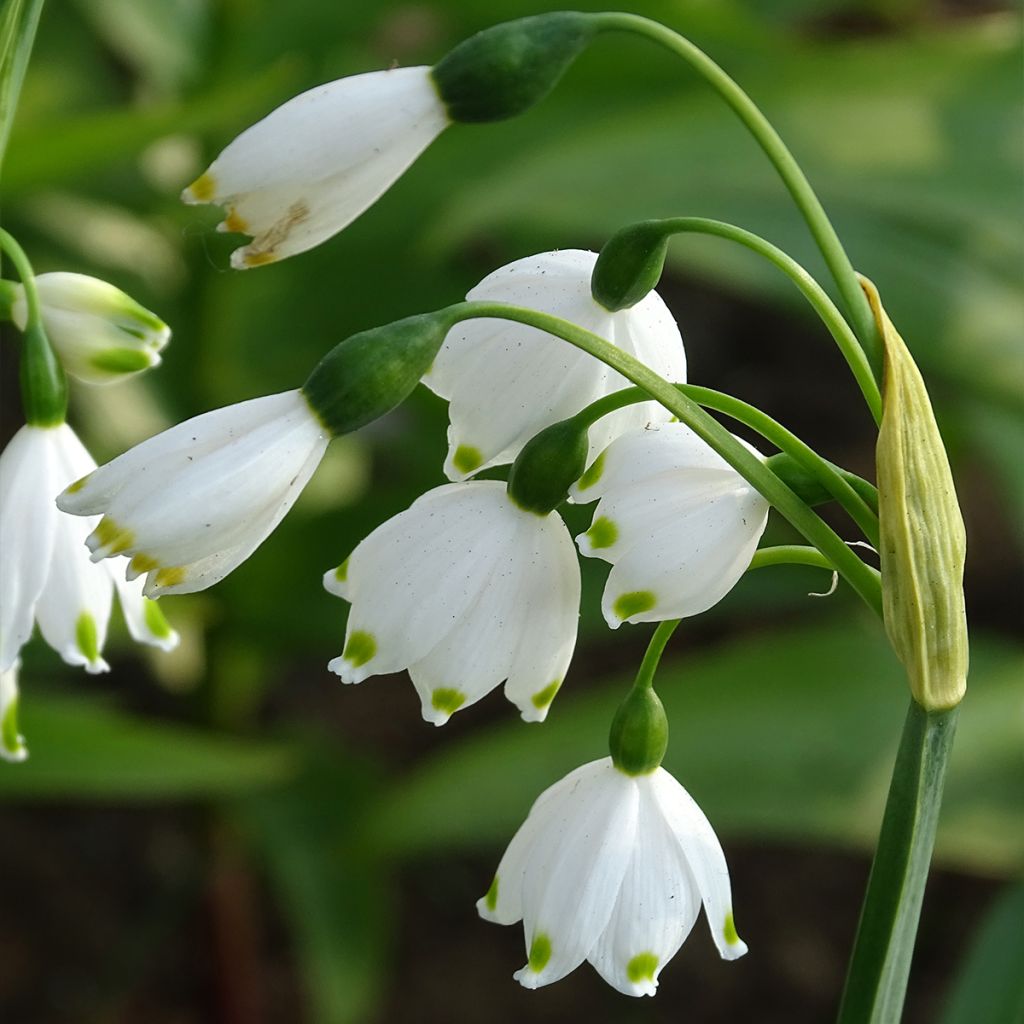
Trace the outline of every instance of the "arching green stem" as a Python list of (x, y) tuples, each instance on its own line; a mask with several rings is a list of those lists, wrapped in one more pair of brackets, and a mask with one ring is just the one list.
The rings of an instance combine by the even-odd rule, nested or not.
[(761, 255), (787, 275), (810, 304), (830, 332), (854, 376), (876, 424), (881, 422), (881, 395), (872, 369), (864, 350), (843, 315), (822, 287), (808, 271), (781, 249), (756, 234), (731, 224), (711, 219), (696, 217), (677, 217), (654, 222), (666, 235), (689, 233), (696, 233), (720, 237), (737, 243)]
[(828, 556), (842, 576), (877, 614), (881, 616), (881, 592), (877, 575), (847, 547), (844, 541), (756, 456), (697, 404), (634, 357), (595, 334), (555, 316), (502, 303), (469, 301), (449, 306), (445, 313), (453, 322), (478, 318), (506, 319), (537, 328), (564, 340), (600, 360), (640, 387), (693, 430), (734, 468), (812, 544)]
[(67, 382), (62, 366), (56, 357), (44, 330), (33, 271), (26, 255), (14, 238), (6, 230), (0, 229), (0, 250), (8, 255), (15, 267), (25, 291), (27, 314), (21, 358), (20, 376), (23, 406), (27, 423), (32, 426), (51, 427), (64, 422), (67, 406)]
[(801, 212), (837, 285), (857, 336), (875, 371), (876, 378), (880, 376), (881, 348), (876, 325), (849, 258), (821, 203), (799, 165), (776, 131), (753, 101), (725, 71), (692, 42), (658, 22), (638, 15), (622, 12), (609, 12), (595, 15), (601, 30), (627, 31), (649, 38), (682, 58), (713, 87), (738, 116), (774, 165)]
[[(872, 545), (877, 549), (879, 542), (879, 527), (877, 514), (861, 492), (873, 489), (872, 485), (840, 470), (824, 459), (786, 428), (754, 406), (715, 390), (687, 384), (674, 384), (675, 389), (699, 405), (725, 414), (756, 431), (802, 466), (849, 513)], [(643, 388), (627, 388), (598, 399), (574, 418), (589, 425), (608, 413), (632, 404), (649, 400), (649, 395)]]
[(653, 689), (653, 679), (666, 646), (681, 621), (679, 619), (661, 621), (652, 636), (635, 680), (634, 687), (640, 689)]
[(835, 567), (826, 556), (813, 547), (797, 545), (781, 545), (757, 549), (747, 571), (781, 565), (801, 565), (835, 571)]

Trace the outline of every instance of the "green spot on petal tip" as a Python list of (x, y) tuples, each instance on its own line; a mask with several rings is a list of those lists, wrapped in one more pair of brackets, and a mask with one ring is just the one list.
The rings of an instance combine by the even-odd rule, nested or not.
[(725, 941), (729, 945), (735, 945), (740, 942), (740, 938), (736, 929), (733, 915), (731, 911), (726, 914), (723, 929)]
[[(10, 755), (15, 757), (22, 749), (21, 738), (18, 732), (17, 710), (18, 698), (14, 697), (10, 702), (4, 712), (3, 718), (0, 722), (0, 745)], [(491, 888), (496, 891), (497, 878)]]
[(335, 570), (334, 575), (337, 581), (342, 583), (346, 581), (349, 563), (349, 559), (345, 559)]
[(537, 710), (542, 710), (546, 708), (551, 704), (561, 685), (561, 680), (556, 680), (536, 693), (531, 698), (531, 702)]
[(358, 668), (364, 665), (374, 657), (377, 651), (377, 645), (374, 636), (368, 632), (357, 630), (350, 635), (343, 651), (343, 658), (349, 662), (353, 667)]
[(528, 967), (535, 973), (540, 973), (550, 960), (552, 950), (550, 938), (545, 933), (539, 933), (534, 938), (531, 944), (528, 960)]
[(431, 703), (433, 708), (438, 711), (450, 715), (464, 704), (466, 697), (461, 691), (453, 688), (440, 688), (433, 691), (431, 697)]
[(158, 639), (165, 640), (171, 637), (173, 631), (158, 604), (150, 599), (143, 598), (143, 609), (144, 621), (151, 634)]
[(643, 952), (631, 958), (628, 963), (626, 969), (627, 976), (631, 982), (636, 983), (644, 981), (653, 981), (659, 962), (658, 956), (650, 952)]
[(586, 534), (593, 549), (601, 549), (608, 548), (614, 545), (618, 537), (618, 528), (614, 521), (602, 516), (595, 519)]
[(98, 636), (95, 620), (89, 612), (82, 612), (79, 617), (76, 624), (76, 643), (80, 652), (90, 664), (99, 659)]
[(154, 356), (145, 351), (132, 348), (111, 348), (96, 353), (90, 361), (93, 368), (102, 372), (114, 374), (126, 374), (137, 373), (150, 367), (155, 361)]
[(648, 611), (654, 608), (656, 604), (656, 595), (650, 591), (635, 591), (622, 594), (614, 602), (613, 609), (616, 615), (620, 620), (624, 621), (635, 615)]
[(577, 485), (578, 491), (583, 491), (595, 485), (600, 479), (603, 473), (605, 458), (605, 454), (603, 451), (580, 478)]
[(484, 898), (484, 903), (489, 912), (494, 912), (497, 903), (499, 883), (499, 879), (496, 874)]
[(461, 444), (456, 450), (452, 459), (452, 463), (455, 469), (464, 474), (472, 473), (482, 465), (483, 457), (478, 448)]

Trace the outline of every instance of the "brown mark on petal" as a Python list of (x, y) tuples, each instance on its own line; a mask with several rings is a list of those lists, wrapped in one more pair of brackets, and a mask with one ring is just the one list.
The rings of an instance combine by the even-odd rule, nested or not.
[(271, 228), (253, 239), (245, 254), (245, 263), (249, 266), (257, 266), (272, 262), (277, 258), (275, 251), (289, 236), (295, 227), (307, 220), (310, 215), (310, 209), (305, 200), (300, 199), (290, 205), (285, 215), (278, 220)]

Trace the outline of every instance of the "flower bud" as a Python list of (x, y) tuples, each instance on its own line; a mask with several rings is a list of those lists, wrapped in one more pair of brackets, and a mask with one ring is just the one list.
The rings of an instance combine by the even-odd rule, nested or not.
[(441, 311), (410, 317), (353, 335), (337, 345), (319, 363), (302, 387), (302, 391), (323, 425), (335, 436), (353, 431), (375, 420), (400, 404), (413, 390), (430, 367), (451, 325), (451, 316)]
[[(105, 281), (75, 273), (57, 272), (36, 276), (35, 281), (40, 301), (42, 321), (50, 341), (67, 372), (86, 382), (100, 384), (111, 383), (160, 364), (159, 352), (167, 344), (171, 333), (169, 327), (125, 293)], [(19, 288), (11, 309), (11, 318), (23, 331), (29, 317), (23, 288)]]
[(668, 722), (661, 700), (650, 686), (634, 686), (617, 711), (610, 728), (609, 745), (612, 761), (620, 771), (628, 775), (643, 775), (655, 771), (662, 763), (668, 745)]
[(646, 297), (657, 285), (663, 273), (670, 234), (665, 232), (660, 222), (651, 220), (632, 225), (618, 231), (602, 248), (593, 271), (591, 286), (594, 299), (607, 310), (613, 312), (634, 306)]
[(579, 12), (553, 12), (503, 23), (484, 30), (459, 44), (434, 66), (432, 75), (452, 121), (465, 123), (498, 121), (520, 114), (541, 100), (552, 90), (571, 63), (591, 39), (596, 29), (593, 16)]
[(573, 418), (550, 425), (528, 441), (514, 462), (509, 476), (508, 493), (513, 502), (521, 508), (545, 516), (567, 499), (569, 488), (584, 474), (589, 450), (588, 429)]
[(925, 385), (907, 347), (885, 313), (874, 285), (862, 276), (861, 280), (884, 342), (883, 414), (876, 451), (884, 621), (891, 643), (907, 671), (914, 699), (927, 711), (947, 710), (958, 704), (965, 693), (968, 664), (968, 642), (963, 587), (966, 538), (949, 464)]

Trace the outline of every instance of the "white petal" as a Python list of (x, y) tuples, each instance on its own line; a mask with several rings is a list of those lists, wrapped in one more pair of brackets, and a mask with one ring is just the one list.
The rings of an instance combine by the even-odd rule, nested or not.
[(121, 565), (108, 562), (109, 571), (116, 588), (120, 605), (129, 634), (135, 641), (169, 651), (177, 647), (180, 639), (179, 635), (168, 623), (157, 603), (143, 595), (143, 579), (126, 580), (118, 570)]
[(236, 138), (182, 197), (188, 202), (214, 201), (230, 208), (225, 228), (253, 235), (253, 242), (233, 256), (234, 266), (253, 265), (304, 251), (336, 233), (372, 204), (404, 171), (449, 122), (427, 67), (412, 67), (353, 76), (319, 86), (293, 98)]
[(677, 838), (697, 887), (701, 894), (712, 937), (723, 959), (735, 959), (747, 953), (747, 945), (736, 935), (729, 876), (724, 854), (717, 837), (706, 817), (684, 788), (666, 771), (659, 768), (651, 777), (651, 787), (666, 822)]
[(646, 777), (638, 777), (639, 807), (636, 844), (612, 916), (595, 948), (590, 953), (589, 960), (609, 984), (625, 995), (654, 995), (660, 970), (675, 955), (692, 928), (700, 908), (701, 898), (693, 883), (678, 840), (667, 824)]
[(398, 671), (423, 659), (463, 617), (487, 584), (492, 568), (505, 554), (523, 514), (508, 502), (504, 484), (498, 480), (441, 486), (422, 496), (407, 510), (381, 525), (358, 546), (348, 560), (347, 578), (348, 596), (352, 603), (346, 638), (346, 651), (355, 643), (355, 655), (336, 658), (328, 666), (347, 682), (359, 682), (372, 675)]
[(638, 795), (636, 781), (617, 771), (608, 758), (592, 764), (590, 773), (581, 775), (558, 795), (558, 809), (531, 846), (524, 873), (523, 912), (528, 962), (514, 977), (530, 989), (559, 980), (586, 959), (611, 916), (629, 862), (636, 836)]
[(31, 635), (36, 603), (46, 582), (53, 550), (57, 513), (53, 500), (60, 488), (56, 482), (58, 471), (54, 429), (24, 426), (13, 437), (0, 456), (0, 639), (0, 671), (6, 671), (12, 666), (22, 646)]
[(581, 589), (579, 565), (571, 539), (560, 517), (554, 513), (544, 518), (534, 517), (536, 525), (529, 535), (533, 540), (528, 550), (525, 546), (519, 552), (520, 559), (528, 560), (528, 569), (518, 611), (519, 639), (509, 668), (505, 691), (507, 698), (518, 706), (524, 721), (543, 721), (565, 676), (574, 651), (577, 636)]
[(13, 763), (18, 763), (27, 759), (28, 753), (24, 740), (18, 730), (18, 707), (19, 699), (17, 679), (21, 661), (15, 659), (11, 666), (0, 673), (0, 759)]

